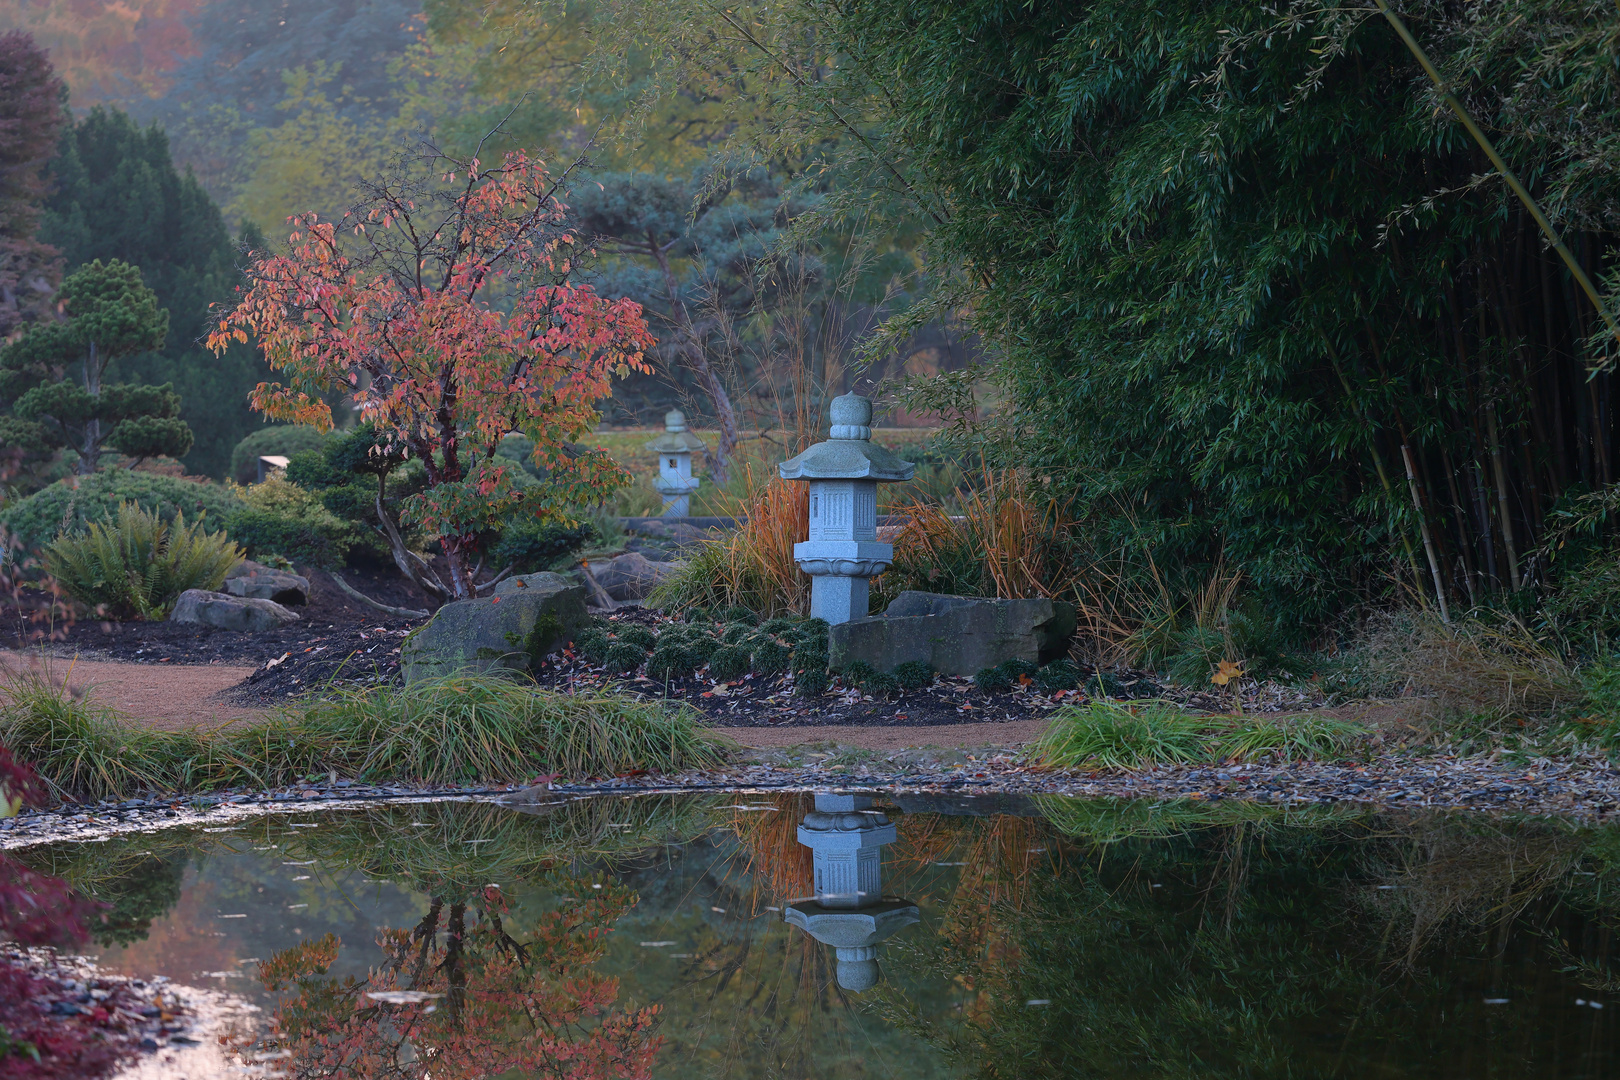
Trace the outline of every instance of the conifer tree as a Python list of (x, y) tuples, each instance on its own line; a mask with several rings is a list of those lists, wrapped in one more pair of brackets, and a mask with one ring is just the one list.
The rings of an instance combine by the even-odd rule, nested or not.
[(138, 268), (116, 260), (104, 264), (98, 259), (65, 279), (56, 295), (67, 319), (36, 324), (22, 337), (0, 353), (0, 374), (7, 396), (14, 396), (12, 416), (5, 419), (0, 435), (9, 443), (72, 447), (79, 454), (78, 474), (93, 475), (105, 450), (117, 450), (138, 461), (154, 455), (182, 456), (192, 447), (191, 429), (179, 418), (180, 398), (169, 386), (110, 384), (105, 379), (109, 365), (118, 359), (160, 347), (168, 331), (168, 312), (158, 306), (156, 294), (143, 284)]

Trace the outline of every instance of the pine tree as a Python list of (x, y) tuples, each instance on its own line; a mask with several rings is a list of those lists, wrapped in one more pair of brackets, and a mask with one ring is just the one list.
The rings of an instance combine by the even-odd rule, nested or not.
[[(49, 171), (55, 187), (47, 203), (42, 235), (61, 250), (70, 271), (96, 260), (118, 260), (140, 267), (141, 276), (171, 317), (166, 337), (156, 348), (117, 360), (108, 378), (141, 383), (169, 382), (184, 388), (180, 416), (195, 433), (196, 442), (184, 463), (193, 471), (223, 478), (236, 442), (263, 424), (247, 405), (247, 394), (270, 373), (250, 349), (236, 348), (216, 357), (198, 344), (209, 325), (209, 305), (230, 300), (239, 281), (237, 251), (219, 209), (190, 173), (180, 173), (172, 162), (168, 137), (156, 126), (141, 128), (122, 112), (97, 107), (64, 132)], [(242, 230), (246, 243), (262, 242), (251, 223)]]
[(144, 285), (138, 268), (116, 260), (104, 264), (98, 259), (64, 280), (56, 296), (68, 319), (34, 324), (24, 336), (0, 352), (0, 373), (8, 396), (15, 395), (13, 415), (4, 421), (6, 442), (73, 448), (79, 454), (78, 474), (93, 475), (105, 450), (116, 450), (139, 461), (155, 455), (182, 456), (192, 447), (192, 434), (179, 415), (180, 400), (171, 387), (108, 383), (107, 368), (118, 359), (160, 347), (168, 333), (168, 313), (158, 305), (156, 294)]

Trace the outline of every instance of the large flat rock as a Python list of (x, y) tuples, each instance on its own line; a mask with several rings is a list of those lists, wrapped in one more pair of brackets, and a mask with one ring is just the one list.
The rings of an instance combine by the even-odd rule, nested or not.
[(233, 596), (225, 593), (194, 589), (181, 593), (170, 616), (170, 621), (206, 625), (242, 632), (259, 632), (273, 629), (300, 619), (298, 614), (269, 599)]
[(1000, 600), (908, 591), (896, 598), (882, 615), (854, 620), (832, 626), (829, 635), (829, 666), (837, 672), (856, 660), (863, 660), (883, 672), (902, 663), (921, 660), (946, 675), (971, 675), (1014, 658), (1038, 663), (1064, 656), (1077, 624), (1075, 608), (1068, 603), (1046, 599)]
[(310, 592), (310, 581), (300, 575), (267, 567), (250, 560), (242, 560), (229, 572), (223, 585), (223, 591), (233, 596), (270, 600), (282, 605), (307, 604)]
[(526, 672), (537, 666), (540, 658), (565, 644), (585, 618), (586, 589), (557, 574), (539, 573), (512, 578), (499, 583), (493, 596), (453, 602), (443, 605), (429, 622), (407, 638), (401, 648), (401, 668), (406, 683), (461, 672), (503, 670)]

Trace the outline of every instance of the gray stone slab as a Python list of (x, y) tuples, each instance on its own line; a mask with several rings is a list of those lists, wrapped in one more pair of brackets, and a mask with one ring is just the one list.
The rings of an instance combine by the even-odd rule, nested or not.
[(1071, 604), (1045, 599), (999, 600), (907, 591), (901, 594), (882, 615), (854, 620), (831, 627), (829, 637), (829, 666), (837, 672), (856, 660), (863, 660), (883, 672), (902, 663), (921, 660), (946, 675), (969, 675), (1015, 658), (1041, 664), (1064, 655), (1076, 627), (1076, 612)]
[(310, 592), (310, 581), (301, 575), (266, 567), (250, 560), (242, 560), (229, 572), (223, 585), (223, 590), (233, 596), (271, 600), (281, 605), (307, 604)]

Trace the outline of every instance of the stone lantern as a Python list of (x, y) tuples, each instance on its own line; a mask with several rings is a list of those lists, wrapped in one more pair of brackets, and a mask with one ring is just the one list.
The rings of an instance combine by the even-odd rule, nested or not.
[(892, 545), (876, 541), (876, 484), (911, 480), (915, 466), (871, 442), (872, 403), (860, 395), (850, 394), (835, 398), (831, 403), (829, 439), (780, 464), (779, 475), (786, 480), (808, 480), (810, 501), (809, 540), (795, 545), (794, 556), (800, 569), (812, 577), (811, 616), (835, 625), (868, 616), (870, 578), (886, 570), (894, 557)]
[(701, 439), (687, 430), (684, 414), (678, 410), (671, 410), (665, 417), (666, 428), (665, 433), (647, 444), (646, 448), (659, 454), (659, 478), (653, 485), (663, 498), (663, 516), (688, 517), (690, 510), (689, 496), (699, 488), (700, 480), (692, 476), (692, 453), (706, 446)]
[(806, 815), (798, 830), (799, 842), (812, 849), (815, 897), (790, 903), (784, 911), (784, 919), (820, 942), (834, 947), (837, 959), (837, 981), (842, 988), (852, 991), (868, 990), (880, 980), (878, 944), (905, 927), (921, 921), (917, 906), (905, 899), (883, 897), (881, 886), (881, 847), (896, 840), (896, 830), (883, 813), (870, 809), (873, 800), (863, 796), (816, 794), (814, 811)]

